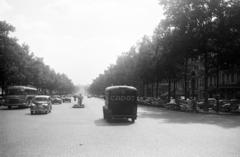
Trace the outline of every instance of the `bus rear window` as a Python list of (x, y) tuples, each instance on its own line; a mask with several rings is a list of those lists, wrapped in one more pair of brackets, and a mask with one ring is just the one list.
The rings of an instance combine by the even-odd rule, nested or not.
[(33, 101), (48, 101), (50, 99), (43, 97), (38, 97), (33, 99), (35, 100)]

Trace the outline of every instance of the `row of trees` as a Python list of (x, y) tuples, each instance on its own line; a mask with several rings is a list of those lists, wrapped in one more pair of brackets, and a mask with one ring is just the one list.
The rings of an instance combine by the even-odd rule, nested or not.
[(204, 67), (203, 73), (204, 79), (205, 100), (207, 99), (208, 93), (208, 77), (210, 73), (218, 75), (219, 71), (223, 69), (235, 69), (239, 67), (240, 47), (240, 0), (160, 0), (160, 5), (162, 5), (164, 9), (165, 17), (156, 28), (152, 37), (144, 36), (141, 42), (127, 52), (118, 57), (116, 64), (109, 66), (105, 72), (97, 77), (89, 87), (89, 91), (95, 94), (99, 94), (103, 93), (105, 87), (111, 85), (121, 85), (119, 84), (132, 85), (138, 87), (150, 82), (156, 82), (167, 81), (170, 87), (172, 82), (174, 84), (179, 80), (185, 80), (185, 96), (187, 96), (187, 81), (189, 74), (188, 68), (189, 64), (189, 59), (198, 59), (203, 63)]
[(46, 91), (61, 93), (70, 93), (74, 90), (74, 86), (71, 80), (64, 74), (57, 73), (52, 69), (48, 65), (44, 64), (43, 59), (35, 56), (32, 52), (31, 54), (29, 48), (26, 44), (20, 45), (17, 41), (17, 39), (10, 37), (9, 33), (14, 31), (15, 29), (13, 26), (4, 21), (0, 21), (0, 85), (3, 91), (7, 86), (12, 85), (30, 85), (36, 87), (43, 92)]

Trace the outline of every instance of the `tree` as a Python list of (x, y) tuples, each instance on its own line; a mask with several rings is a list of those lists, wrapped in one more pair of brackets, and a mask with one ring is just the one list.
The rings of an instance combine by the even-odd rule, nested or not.
[(45, 65), (42, 58), (37, 58), (34, 54), (30, 52), (30, 47), (26, 44), (21, 44), (23, 45), (18, 44), (17, 39), (9, 37), (9, 32), (14, 31), (14, 27), (4, 21), (0, 21), (0, 73), (1, 77), (0, 78), (2, 91), (9, 85), (32, 85), (36, 87), (42, 91), (55, 91), (59, 93), (70, 93), (74, 91), (74, 86), (71, 80), (64, 74), (58, 74), (47, 65)]

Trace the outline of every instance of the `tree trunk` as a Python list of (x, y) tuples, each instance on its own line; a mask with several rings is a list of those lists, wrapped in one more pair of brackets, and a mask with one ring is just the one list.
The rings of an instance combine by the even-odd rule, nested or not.
[(171, 80), (169, 78), (168, 83), (168, 101), (170, 101), (171, 95)]
[(159, 87), (159, 83), (157, 79), (156, 86), (156, 97), (159, 97), (158, 89)]
[(151, 85), (152, 89), (151, 87), (151, 94), (152, 92), (151, 96), (154, 97), (154, 84), (156, 83), (152, 82), (152, 87)]
[(174, 91), (173, 96), (175, 100), (176, 98), (176, 80), (174, 78), (173, 85), (173, 93)]
[(4, 89), (4, 80), (2, 80), (1, 83), (1, 94), (3, 97)]
[(208, 106), (208, 67), (209, 69), (208, 60), (208, 54), (206, 50), (205, 49), (204, 60), (205, 60), (204, 65), (205, 70), (204, 75), (204, 101), (206, 106)]
[[(216, 107), (217, 107), (216, 111), (219, 112), (219, 106), (220, 108), (219, 103), (220, 94), (219, 91), (219, 64), (217, 63), (216, 69), (217, 67), (216, 72), (216, 94), (217, 94), (216, 98), (217, 102)], [(219, 62), (218, 59), (217, 62)]]
[(145, 97), (149, 96), (146, 94), (148, 93), (147, 90), (148, 90), (147, 86), (147, 82), (145, 81), (144, 80), (143, 93), (144, 98)]
[(145, 82), (143, 80), (142, 86), (142, 90), (141, 88), (143, 98), (145, 95)]
[(188, 65), (188, 59), (186, 56), (185, 60), (185, 64), (184, 75), (184, 83), (185, 81), (184, 85), (184, 89), (185, 101), (188, 97), (188, 84), (187, 79)]

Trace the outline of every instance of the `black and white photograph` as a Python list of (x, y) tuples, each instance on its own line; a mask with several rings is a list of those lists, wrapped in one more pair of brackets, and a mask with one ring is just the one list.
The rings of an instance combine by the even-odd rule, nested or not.
[(0, 0), (0, 157), (240, 157), (240, 0)]

